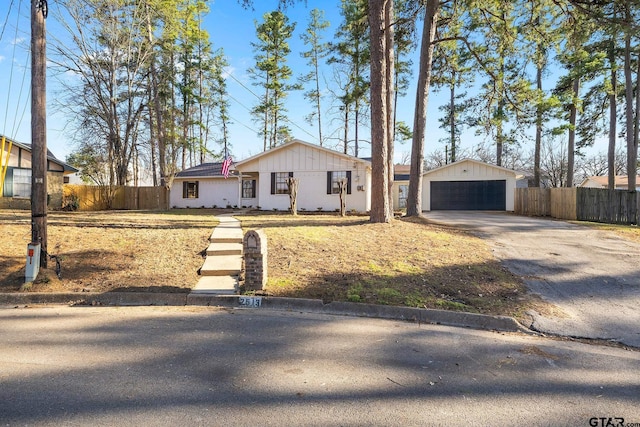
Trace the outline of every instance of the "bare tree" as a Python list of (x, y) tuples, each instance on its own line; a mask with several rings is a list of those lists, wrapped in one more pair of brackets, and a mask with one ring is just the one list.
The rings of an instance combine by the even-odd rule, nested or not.
[(71, 73), (78, 78), (62, 80), (64, 86), (63, 107), (73, 119), (81, 143), (88, 143), (82, 134), (89, 132), (97, 137), (90, 142), (105, 144), (110, 175), (109, 184), (123, 185), (127, 182), (143, 110), (147, 101), (143, 87), (151, 48), (146, 37), (147, 23), (136, 4), (123, 4), (119, 1), (73, 0), (61, 0), (68, 15), (58, 17), (69, 36), (68, 41), (56, 40), (53, 44), (54, 58), (59, 69), (65, 73)]
[(547, 187), (562, 187), (566, 186), (568, 171), (568, 162), (567, 145), (560, 138), (549, 136), (543, 140), (541, 151), (541, 170), (542, 178)]

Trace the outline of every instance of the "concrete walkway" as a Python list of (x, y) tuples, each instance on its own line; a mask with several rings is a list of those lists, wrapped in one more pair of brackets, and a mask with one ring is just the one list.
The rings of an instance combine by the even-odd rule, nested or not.
[(232, 217), (232, 214), (223, 214), (217, 217), (219, 223), (213, 231), (209, 239), (210, 243), (206, 251), (206, 257), (203, 265), (200, 270), (201, 277), (191, 292), (195, 294), (205, 294), (232, 295), (237, 293), (238, 287), (238, 279), (242, 266), (242, 242), (243, 236), (240, 221)]

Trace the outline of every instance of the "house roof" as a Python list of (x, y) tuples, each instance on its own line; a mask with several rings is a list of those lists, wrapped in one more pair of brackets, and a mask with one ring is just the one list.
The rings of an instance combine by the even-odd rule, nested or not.
[[(72, 173), (79, 172), (79, 170), (55, 157), (55, 155), (47, 148), (47, 160), (56, 163), (60, 165), (64, 168), (64, 172), (68, 172)], [(22, 143), (12, 140), (11, 140), (13, 145), (22, 149), (32, 152), (31, 144)], [(8, 142), (10, 139), (5, 137)]]
[[(608, 188), (608, 176), (592, 176), (586, 178), (579, 186), (584, 186), (589, 180), (597, 184), (602, 186), (604, 188)], [(628, 187), (628, 176), (615, 176), (615, 187)], [(640, 183), (639, 176), (636, 181), (636, 182)]]
[(394, 167), (394, 181), (409, 181), (410, 179), (410, 165), (395, 164)]
[(243, 160), (236, 163), (236, 166), (240, 166), (263, 156), (266, 156), (295, 145), (301, 145), (305, 146), (332, 154), (338, 156), (342, 157), (349, 160), (364, 163), (370, 166), (370, 161), (360, 158), (356, 157), (323, 147), (303, 141), (298, 139), (295, 139), (282, 145), (272, 148), (268, 150), (255, 155)]
[[(197, 177), (201, 178), (206, 177), (223, 177), (222, 172), (222, 162), (211, 162), (209, 163), (204, 163), (194, 167), (186, 169), (177, 173), (175, 178), (193, 178)], [(233, 164), (231, 168), (233, 171)]]
[(503, 171), (510, 174), (517, 176), (517, 172), (511, 169), (506, 168), (499, 166), (471, 159), (464, 159), (424, 172), (423, 176), (431, 174), (444, 169), (453, 167), (453, 166), (461, 164), (466, 162), (488, 167)]

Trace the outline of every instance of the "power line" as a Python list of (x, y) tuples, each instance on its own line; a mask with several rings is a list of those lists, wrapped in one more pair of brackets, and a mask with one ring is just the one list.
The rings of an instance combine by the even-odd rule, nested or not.
[[(297, 124), (291, 121), (289, 118), (285, 117), (284, 120), (288, 123), (297, 128), (314, 139), (314, 140), (318, 140), (317, 136), (312, 134), (305, 129), (301, 127)], [(234, 76), (233, 74), (229, 73), (228, 76), (238, 83), (241, 87), (245, 89), (253, 95), (258, 99), (261, 99), (257, 94), (250, 89)], [(228, 96), (246, 109), (251, 112), (251, 109), (247, 107), (235, 98), (228, 94)]]
[(231, 116), (228, 117), (234, 121), (234, 123), (237, 123), (257, 134), (259, 132), (249, 126), (243, 123)]
[(227, 96), (231, 99), (238, 103), (238, 104), (244, 108), (248, 111), (251, 112), (252, 110), (237, 99), (229, 94), (227, 92)]
[[(22, 5), (22, 0), (21, 0), (18, 6), (17, 19), (15, 30), (12, 57), (10, 72), (9, 77), (7, 98), (5, 110), (5, 115), (3, 128), (3, 132), (7, 129), (7, 124), (9, 108), (9, 102), (11, 98), (11, 94), (12, 82), (16, 50), (17, 43), (19, 22), (21, 9)], [(16, 135), (10, 135), (12, 138)], [(3, 30), (4, 33), (4, 27)]]
[(2, 27), (2, 31), (0, 33), (0, 41), (2, 40), (4, 33), (5, 30), (10, 16), (12, 7), (14, 2), (14, 0), (11, 0), (11, 2), (9, 5), (6, 18)]
[(303, 132), (310, 136), (316, 140), (318, 140), (317, 136), (316, 136), (312, 134), (295, 123), (293, 122), (289, 119), (285, 117), (285, 121), (291, 124), (299, 129)]
[(261, 99), (260, 96), (259, 96), (250, 89), (239, 80), (231, 73), (229, 73), (228, 76), (232, 78), (235, 81), (242, 87), (252, 94), (253, 95), (259, 100)]
[[(29, 104), (28, 99), (29, 101), (29, 96), (27, 96), (24, 106), (22, 114), (18, 121), (18, 115), (15, 116), (12, 131), (13, 135), (16, 135), (20, 127), (26, 113), (27, 105)], [(25, 67), (25, 71), (23, 74), (22, 84), (20, 86), (20, 90), (16, 104), (17, 108), (19, 106), (21, 101), (27, 75), (28, 64), (30, 60), (30, 55), (31, 53), (29, 49), (26, 59)], [(30, 96), (31, 91), (31, 87), (29, 86), (28, 92)]]

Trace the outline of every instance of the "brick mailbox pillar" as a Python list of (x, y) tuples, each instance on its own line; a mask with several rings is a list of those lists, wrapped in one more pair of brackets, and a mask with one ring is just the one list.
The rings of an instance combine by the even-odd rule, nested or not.
[(243, 242), (244, 265), (245, 271), (245, 291), (251, 291), (262, 290), (267, 281), (267, 240), (264, 231), (260, 230), (250, 230), (244, 235)]

